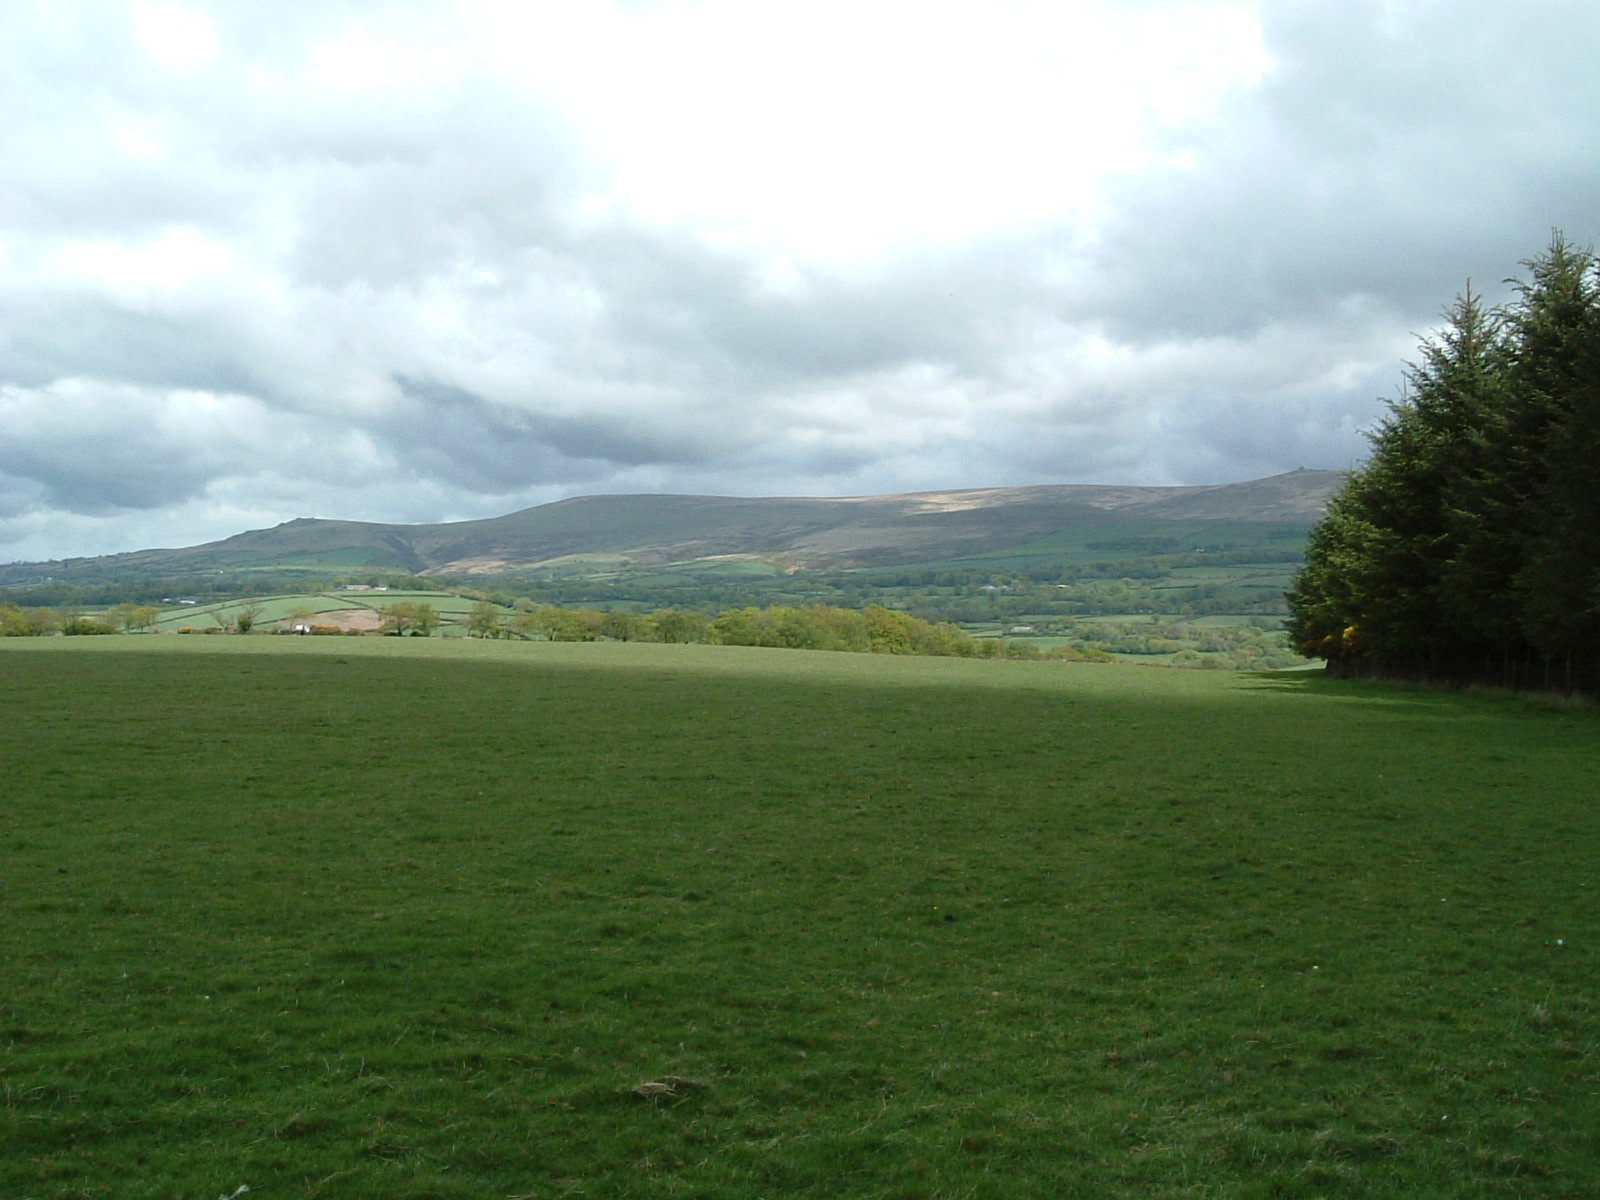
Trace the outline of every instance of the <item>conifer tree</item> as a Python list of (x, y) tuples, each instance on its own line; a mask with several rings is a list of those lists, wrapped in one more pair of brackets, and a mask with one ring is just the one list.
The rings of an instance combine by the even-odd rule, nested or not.
[[(1548, 606), (1536, 596), (1541, 581), (1559, 573), (1554, 561), (1562, 552), (1551, 543), (1547, 495), (1552, 453), (1574, 403), (1587, 345), (1592, 343), (1597, 317), (1593, 255), (1570, 246), (1558, 233), (1544, 254), (1523, 264), (1531, 272), (1509, 314), (1511, 344), (1505, 388), (1499, 402), (1481, 413), (1474, 438), (1477, 449), (1471, 469), (1457, 482), (1454, 520), (1459, 544), (1445, 578), (1451, 615), (1468, 643), (1517, 660), (1538, 652), (1528, 636), (1530, 605), (1542, 611)], [(1530, 572), (1531, 559), (1543, 555), (1544, 564)]]
[(1546, 253), (1526, 263), (1528, 278), (1504, 312), (1489, 312), (1470, 291), (1449, 310), (1443, 332), (1423, 345), (1421, 359), (1408, 373), (1406, 390), (1374, 435), (1370, 461), (1352, 473), (1309, 540), (1306, 563), (1289, 595), (1292, 634), (1301, 653), (1365, 661), (1395, 673), (1467, 675), (1493, 661), (1522, 667), (1600, 666), (1600, 266), (1592, 252), (1573, 248), (1557, 233)]
[(1523, 483), (1533, 498), (1524, 523), (1525, 556), (1512, 584), (1526, 638), (1547, 661), (1600, 660), (1600, 266), (1591, 253), (1573, 251), (1558, 242), (1536, 269), (1521, 327), (1518, 370), (1530, 431), (1525, 435), (1535, 446), (1533, 477)]
[(1294, 615), (1290, 631), (1303, 653), (1339, 658), (1364, 655), (1389, 661), (1437, 662), (1460, 654), (1459, 636), (1447, 616), (1446, 574), (1459, 546), (1459, 524), (1453, 511), (1461, 499), (1459, 481), (1474, 474), (1486, 449), (1473, 433), (1500, 401), (1508, 359), (1502, 323), (1469, 289), (1447, 313), (1443, 332), (1423, 344), (1421, 358), (1408, 372), (1407, 387), (1373, 437), (1370, 461), (1351, 475), (1308, 544), (1306, 566), (1289, 597)]

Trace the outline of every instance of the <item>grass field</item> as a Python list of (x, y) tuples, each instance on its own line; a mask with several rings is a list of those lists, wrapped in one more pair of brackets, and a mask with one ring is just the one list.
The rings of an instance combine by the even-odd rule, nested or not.
[(1600, 713), (1503, 698), (1375, 689), (1304, 674), (1266, 676), (679, 646), (419, 640), (147, 637), (0, 641), (0, 1197), (381, 1197), (1589, 1197), (1600, 1193), (1600, 912)]
[(261, 629), (301, 613), (317, 615), (353, 610), (381, 612), (389, 605), (402, 601), (417, 601), (429, 604), (442, 619), (440, 632), (447, 636), (463, 634), (474, 600), (450, 592), (389, 590), (379, 591), (302, 593), (236, 600), (219, 601), (203, 605), (186, 605), (162, 610), (154, 627), (158, 632), (175, 632), (185, 627), (197, 630), (233, 626), (239, 614), (248, 607), (254, 609), (257, 626)]

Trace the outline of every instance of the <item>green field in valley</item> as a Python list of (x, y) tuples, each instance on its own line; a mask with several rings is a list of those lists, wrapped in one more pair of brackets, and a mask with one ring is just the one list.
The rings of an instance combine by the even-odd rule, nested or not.
[(127, 637), (0, 639), (0, 1197), (30, 1197), (512, 1197), (1583, 1197), (1600, 1194), (1600, 912), (1600, 712), (1506, 697), (1386, 690), (1300, 673), (1263, 675), (672, 645), (364, 638)]
[[(257, 630), (263, 631), (305, 613), (315, 622), (325, 615), (357, 610), (380, 613), (389, 605), (402, 602), (428, 603), (442, 619), (441, 632), (448, 636), (465, 633), (466, 625), (474, 600), (452, 592), (390, 589), (371, 589), (283, 595), (216, 601), (204, 604), (163, 608), (152, 629), (156, 632), (200, 631), (233, 627), (240, 613), (248, 609), (254, 613)], [(499, 605), (502, 614), (511, 611)]]

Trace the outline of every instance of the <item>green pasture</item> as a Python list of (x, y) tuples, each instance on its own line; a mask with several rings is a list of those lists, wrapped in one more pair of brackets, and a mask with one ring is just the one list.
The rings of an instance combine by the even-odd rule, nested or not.
[(466, 622), (475, 601), (449, 592), (388, 590), (384, 591), (335, 591), (240, 599), (200, 605), (188, 605), (164, 609), (157, 620), (156, 630), (169, 633), (185, 626), (201, 630), (219, 625), (232, 627), (239, 613), (252, 606), (256, 609), (256, 625), (263, 628), (301, 611), (317, 614), (362, 609), (381, 611), (388, 605), (403, 601), (415, 601), (429, 603), (445, 622)]
[(386, 592), (353, 593), (369, 606), (379, 610), (398, 601), (415, 601), (428, 603), (439, 613), (448, 619), (467, 616), (477, 601), (472, 598), (449, 592), (435, 591), (412, 591), (393, 590)]
[(1600, 804), (1600, 712), (1512, 698), (1379, 689), (1306, 674), (1257, 675), (665, 645), (364, 639), (140, 637), (0, 640), (0, 1197), (33, 1197), (524, 1197), (1584, 1197), (1600, 1194)]
[(168, 632), (187, 626), (198, 629), (223, 625), (232, 628), (238, 614), (248, 605), (254, 604), (258, 610), (257, 621), (263, 626), (288, 617), (301, 609), (316, 613), (366, 608), (368, 604), (342, 595), (327, 593), (276, 596), (253, 600), (234, 600), (198, 605), (187, 605), (164, 609), (157, 619), (156, 630)]

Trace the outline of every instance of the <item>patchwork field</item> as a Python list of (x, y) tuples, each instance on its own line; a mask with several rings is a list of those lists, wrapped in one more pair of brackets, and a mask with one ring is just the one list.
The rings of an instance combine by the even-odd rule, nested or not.
[(158, 632), (177, 632), (183, 628), (203, 632), (209, 629), (232, 628), (241, 611), (252, 610), (258, 630), (264, 630), (302, 616), (321, 624), (367, 632), (377, 631), (382, 622), (382, 612), (387, 606), (404, 601), (428, 603), (442, 619), (441, 632), (444, 636), (464, 635), (473, 600), (450, 592), (391, 590), (386, 589), (293, 594), (165, 608), (152, 627)]
[(1258, 675), (660, 645), (477, 642), (466, 639), (124, 638), (0, 640), (0, 1196), (11, 1197), (491, 1197), (1447, 1197), (1600, 1195), (1600, 912), (1600, 712), (1505, 698), (1380, 690), (1306, 674)]

